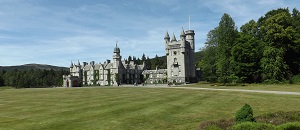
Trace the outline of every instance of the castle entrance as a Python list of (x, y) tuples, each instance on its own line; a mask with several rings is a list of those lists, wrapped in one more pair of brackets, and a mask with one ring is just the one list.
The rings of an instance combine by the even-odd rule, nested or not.
[(72, 87), (79, 87), (79, 83), (78, 80), (73, 80), (72, 83)]

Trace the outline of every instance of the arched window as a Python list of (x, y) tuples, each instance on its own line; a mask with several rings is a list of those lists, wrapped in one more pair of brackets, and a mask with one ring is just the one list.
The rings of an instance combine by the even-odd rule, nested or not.
[(174, 63), (178, 62), (177, 61), (177, 58), (174, 58)]

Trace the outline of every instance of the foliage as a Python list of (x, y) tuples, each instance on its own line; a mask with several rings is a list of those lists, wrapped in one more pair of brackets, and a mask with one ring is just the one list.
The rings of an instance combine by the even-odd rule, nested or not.
[(278, 111), (280, 112), (270, 113), (262, 115), (256, 117), (257, 122), (270, 123), (276, 125), (285, 124), (283, 123), (292, 122), (299, 121), (300, 119), (300, 111), (292, 111), (288, 112)]
[(255, 118), (254, 118), (252, 109), (250, 105), (246, 104), (236, 113), (235, 121), (238, 123), (245, 122), (255, 122)]
[(203, 130), (223, 130), (217, 126), (213, 125), (207, 127)]
[(268, 12), (256, 21), (252, 20), (241, 26), (239, 32), (237, 31), (233, 20), (228, 14), (224, 14), (221, 19), (218, 26), (207, 34), (207, 41), (204, 48), (201, 48), (201, 53), (203, 53), (203, 57), (198, 65), (203, 72), (204, 79), (212, 83), (216, 77), (220, 83), (226, 83), (231, 82), (228, 77), (233, 74), (243, 81), (240, 82), (249, 83), (275, 83), (289, 81), (293, 84), (292, 76), (300, 74), (300, 14), (298, 10), (294, 8), (291, 14), (288, 8), (280, 8), (276, 10), (272, 10)]
[(274, 130), (275, 128), (273, 125), (264, 123), (250, 122), (245, 122), (237, 124), (232, 127), (232, 130)]
[(94, 75), (93, 80), (93, 85), (97, 85), (97, 81), (99, 80), (99, 70), (94, 70), (94, 74), (93, 77)]
[[(257, 122), (253, 122), (249, 123), (249, 122), (240, 123), (235, 125), (234, 120), (235, 119), (223, 119), (211, 121), (205, 121), (200, 124), (199, 129), (205, 129), (208, 127), (213, 126), (217, 126), (218, 128), (225, 129), (230, 129), (233, 127), (237, 128), (238, 127), (244, 127), (248, 126), (249, 128), (256, 127), (266, 126), (267, 123), (269, 127), (270, 126), (273, 125), (273, 129), (275, 129), (275, 127), (280, 130), (284, 129), (281, 127), (286, 127), (286, 125), (290, 126), (294, 126), (299, 125), (300, 115), (300, 111), (291, 111), (287, 112), (279, 111), (280, 112), (270, 113), (265, 114), (255, 117)], [(244, 125), (239, 125), (242, 124)]]
[(210, 31), (207, 35), (207, 41), (205, 44), (205, 48), (202, 48), (204, 49), (200, 51), (203, 53), (203, 57), (201, 61), (199, 62), (197, 66), (203, 71), (203, 76), (202, 78), (207, 80), (209, 82), (216, 82), (217, 80), (216, 68), (217, 50), (217, 40), (216, 42), (217, 34), (217, 28), (214, 28), (216, 29)]
[(229, 15), (225, 13), (222, 17), (218, 27), (217, 28), (217, 44), (218, 48), (217, 46), (218, 53), (217, 51), (217, 57), (216, 62), (217, 72), (219, 76), (219, 82), (225, 83), (224, 84), (229, 82), (228, 80), (229, 76), (232, 72), (231, 67), (232, 69), (232, 63), (230, 60), (231, 54), (231, 50), (235, 43), (235, 42), (237, 35), (237, 31), (235, 26), (235, 22), (233, 20)]
[(263, 80), (283, 81), (287, 77), (288, 73), (288, 67), (285, 63), (283, 59), (283, 48), (279, 49), (272, 47), (266, 46), (263, 53), (263, 57), (261, 61), (261, 65), (263, 73), (262, 78), (263, 76)]
[(106, 72), (107, 70), (107, 78), (108, 86), (111, 86), (111, 69), (107, 69)]
[(299, 130), (300, 128), (300, 122), (287, 122), (289, 123), (282, 124), (278, 126), (277, 127), (278, 130)]
[(212, 128), (210, 127), (214, 128), (216, 127), (222, 129), (226, 129), (232, 127), (234, 124), (234, 120), (232, 119), (228, 120), (222, 119), (218, 120), (212, 121), (205, 121), (201, 123), (198, 129), (201, 130), (206, 130)]
[(118, 86), (120, 83), (119, 73), (116, 73), (115, 76), (115, 80), (117, 83)]
[(62, 76), (65, 75), (69, 74), (69, 72), (65, 70), (56, 71), (51, 69), (52, 70), (32, 70), (34, 69), (28, 70), (19, 70), (15, 69), (17, 70), (4, 72), (3, 71), (2, 76), (4, 85), (8, 86), (12, 86), (16, 88), (28, 88), (43, 87), (62, 86)]
[(296, 75), (292, 77), (293, 84), (294, 83), (300, 83), (300, 75)]

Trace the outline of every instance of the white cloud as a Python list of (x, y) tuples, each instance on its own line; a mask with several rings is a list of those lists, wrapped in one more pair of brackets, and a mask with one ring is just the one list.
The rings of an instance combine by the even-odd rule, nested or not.
[(109, 1), (104, 2), (92, 1), (87, 1), (66, 3), (66, 1), (62, 1), (58, 4), (50, 4), (55, 1), (19, 0), (0, 0), (0, 7), (0, 65), (10, 65), (30, 63), (39, 63), (66, 66), (69, 66), (70, 61), (91, 61), (102, 62), (106, 59), (111, 59), (113, 50), (118, 39), (122, 57), (126, 59), (129, 55), (140, 57), (144, 52), (148, 57), (153, 57), (157, 54), (163, 56), (165, 52), (163, 39), (166, 28), (171, 35), (173, 31), (178, 39), (182, 26), (186, 31), (188, 27), (188, 16), (192, 16), (191, 29), (194, 29), (196, 34), (196, 48), (202, 47), (205, 41), (207, 32), (216, 27), (223, 13), (227, 13), (231, 15), (235, 21), (238, 27), (252, 19), (257, 19), (269, 10), (287, 6), (292, 8), (292, 6), (297, 6), (297, 4), (293, 5), (282, 0), (252, 1), (229, 0), (223, 1), (211, 0), (187, 1), (183, 4), (181, 0), (159, 0), (137, 1), (125, 1), (121, 2)]

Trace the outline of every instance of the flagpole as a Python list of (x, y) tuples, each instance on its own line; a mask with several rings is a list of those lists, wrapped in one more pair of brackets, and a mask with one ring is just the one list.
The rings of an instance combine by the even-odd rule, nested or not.
[(190, 29), (190, 15), (189, 17), (189, 31)]

